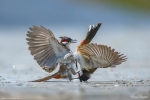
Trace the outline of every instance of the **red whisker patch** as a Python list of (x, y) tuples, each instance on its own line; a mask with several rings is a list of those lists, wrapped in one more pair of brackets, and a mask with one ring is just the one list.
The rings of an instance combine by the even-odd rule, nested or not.
[(62, 42), (67, 42), (67, 40), (65, 39), (63, 39)]

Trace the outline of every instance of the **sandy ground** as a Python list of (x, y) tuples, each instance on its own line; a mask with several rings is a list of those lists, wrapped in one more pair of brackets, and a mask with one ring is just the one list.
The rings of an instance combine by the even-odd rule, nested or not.
[(83, 82), (81, 83), (77, 80), (72, 81), (74, 82), (70, 82), (64, 79), (64, 80), (57, 81), (59, 80), (55, 80), (44, 82), (33, 82), (21, 81), (23, 77), (19, 79), (20, 78), (16, 79), (19, 81), (7, 81), (5, 78), (1, 77), (0, 84), (0, 99), (3, 100), (110, 100), (108, 99), (115, 100), (149, 100), (150, 98), (150, 80), (126, 80), (106, 81), (95, 81)]

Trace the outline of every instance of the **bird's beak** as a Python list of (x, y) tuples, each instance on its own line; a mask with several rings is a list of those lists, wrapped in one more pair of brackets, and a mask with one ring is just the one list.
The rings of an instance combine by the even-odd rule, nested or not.
[(72, 43), (77, 43), (77, 40), (76, 39), (72, 39), (71, 42)]

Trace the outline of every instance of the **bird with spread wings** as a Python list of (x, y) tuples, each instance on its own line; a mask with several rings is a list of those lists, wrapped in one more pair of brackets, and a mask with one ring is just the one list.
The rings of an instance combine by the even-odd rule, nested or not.
[[(52, 78), (58, 79), (63, 78), (67, 78), (71, 81), (73, 79), (72, 76), (78, 74), (78, 78), (82, 83), (82, 81), (86, 81), (90, 78), (91, 74), (93, 74), (97, 68), (102, 68), (115, 67), (123, 62), (127, 60), (126, 56), (116, 51), (110, 47), (106, 46), (108, 45), (103, 45), (94, 43), (90, 43), (91, 41), (94, 37), (99, 29), (102, 23), (98, 23), (96, 26), (92, 25), (93, 26), (90, 25), (86, 36), (84, 40), (79, 44), (77, 48), (76, 53), (74, 53), (70, 50), (69, 45), (72, 43), (76, 43), (77, 40), (73, 39), (69, 37), (65, 36), (60, 37), (61, 41), (59, 42), (55, 37), (51, 30), (44, 28), (46, 27), (40, 26), (41, 27), (34, 26), (29, 28), (30, 30), (27, 35), (29, 37), (25, 39), (29, 42), (26, 43), (29, 45), (29, 49), (34, 58), (41, 67), (46, 71), (50, 73), (54, 71), (58, 66), (59, 70), (57, 72), (51, 75), (41, 79), (35, 80), (32, 82), (40, 82), (48, 80)], [(77, 70), (80, 65), (80, 71)]]

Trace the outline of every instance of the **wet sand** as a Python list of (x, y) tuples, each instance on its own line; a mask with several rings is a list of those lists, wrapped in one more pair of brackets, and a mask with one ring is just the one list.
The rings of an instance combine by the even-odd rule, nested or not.
[(0, 84), (0, 100), (110, 100), (108, 99), (115, 100), (149, 100), (150, 98), (150, 80), (126, 80), (106, 81), (94, 81), (84, 82), (80, 82), (77, 80), (70, 82), (65, 79), (63, 80), (55, 80), (44, 82), (35, 82), (19, 81), (23, 79), (18, 79), (18, 81), (7, 81), (5, 78), (1, 77)]

